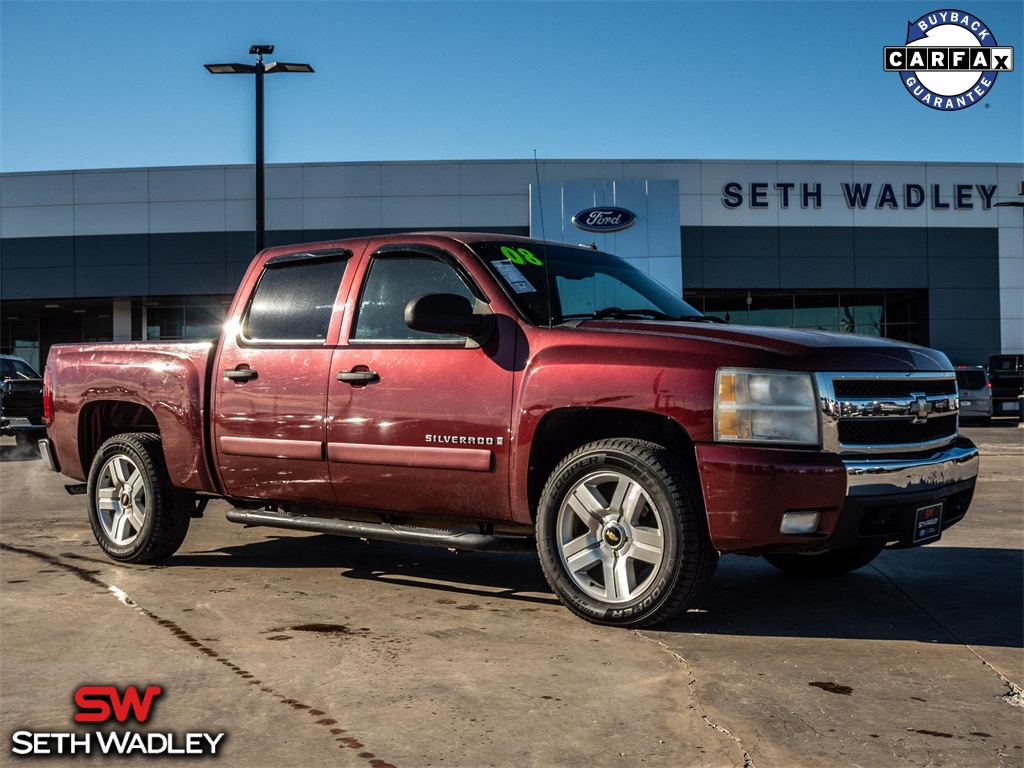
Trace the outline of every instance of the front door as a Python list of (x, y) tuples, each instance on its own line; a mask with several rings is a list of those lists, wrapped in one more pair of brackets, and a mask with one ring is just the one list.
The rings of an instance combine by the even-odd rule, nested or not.
[(508, 492), (510, 419), (516, 334), (505, 323), (483, 347), (469, 348), (464, 337), (430, 334), (410, 329), (404, 323), (404, 310), (411, 298), (430, 293), (461, 294), (473, 301), (488, 298), (454, 258), (433, 249), (407, 249), (374, 254), (368, 266), (347, 345), (338, 346), (333, 356), (327, 414), (327, 456), (332, 479), (339, 504), (378, 510), (502, 520), (510, 517)]

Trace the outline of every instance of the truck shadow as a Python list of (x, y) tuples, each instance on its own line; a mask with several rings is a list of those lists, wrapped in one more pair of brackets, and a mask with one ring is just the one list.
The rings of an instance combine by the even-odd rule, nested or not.
[[(695, 607), (678, 619), (656, 626), (656, 631), (747, 636), (893, 640), (1024, 648), (1024, 551), (1012, 549), (933, 546), (898, 552), (885, 552), (869, 566), (840, 578), (800, 579), (779, 572), (759, 557), (723, 557), (710, 587)], [(535, 557), (528, 555), (500, 555), (466, 552), (455, 554), (440, 549), (376, 542), (367, 543), (330, 536), (272, 536), (257, 542), (205, 552), (180, 554), (167, 561), (168, 566), (251, 568), (339, 568), (344, 578), (379, 582), (415, 590), (557, 605)]]
[(556, 606), (560, 603), (551, 593), (535, 556), (528, 555), (463, 552), (454, 553), (438, 548), (374, 541), (369, 542), (329, 535), (293, 536), (270, 534), (266, 539), (249, 544), (193, 553), (179, 553), (166, 561), (167, 566), (250, 568), (342, 568), (341, 577), (380, 582), (437, 592), (507, 599)]
[(779, 572), (761, 558), (724, 557), (712, 585), (694, 610), (674, 621), (659, 626), (658, 630), (752, 636), (899, 640), (1024, 648), (1024, 554), (1021, 550), (960, 547), (927, 547), (908, 551), (886, 552), (865, 568), (840, 577), (824, 579), (802, 579)]

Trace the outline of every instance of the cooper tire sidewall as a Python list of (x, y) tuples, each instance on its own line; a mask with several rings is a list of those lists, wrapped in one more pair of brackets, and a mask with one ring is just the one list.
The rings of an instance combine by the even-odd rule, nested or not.
[[(162, 499), (149, 467), (150, 460), (127, 441), (119, 440), (102, 446), (93, 462), (88, 479), (87, 491), (89, 503), (89, 514), (90, 524), (97, 542), (108, 555), (116, 560), (130, 559), (146, 548), (149, 542)], [(142, 475), (147, 500), (145, 517), (140, 533), (131, 544), (124, 546), (117, 545), (108, 537), (99, 521), (96, 497), (96, 488), (102, 471), (108, 461), (118, 455), (125, 455), (133, 462)]]
[[(557, 584), (562, 597), (578, 610), (600, 623), (611, 624), (632, 623), (658, 610), (671, 593), (680, 571), (681, 521), (670, 493), (662, 480), (633, 455), (609, 449), (596, 449), (580, 455), (549, 481), (542, 494), (537, 519), (538, 548), (542, 567), (549, 579)], [(641, 484), (658, 510), (664, 545), (663, 558), (653, 582), (636, 599), (621, 603), (605, 603), (590, 596), (577, 585), (563, 564), (556, 533), (558, 513), (568, 492), (578, 480), (603, 468), (613, 468)]]

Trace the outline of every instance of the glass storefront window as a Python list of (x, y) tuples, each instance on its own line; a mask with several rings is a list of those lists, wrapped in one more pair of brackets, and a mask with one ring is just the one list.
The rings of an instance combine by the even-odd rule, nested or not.
[(225, 308), (219, 306), (213, 307), (207, 306), (185, 307), (185, 321), (184, 334), (186, 339), (217, 339), (222, 329), (225, 313)]
[(0, 327), (0, 349), (5, 353), (17, 356), (25, 360), (29, 365), (38, 370), (40, 370), (40, 364), (39, 325), (37, 321), (29, 320), (12, 319), (3, 321)]
[[(746, 320), (733, 320), (752, 325), (775, 327), (792, 327), (794, 323), (794, 303), (792, 294), (784, 295), (752, 295), (746, 314)], [(742, 318), (743, 314), (738, 314), (736, 318)], [(746, 305), (746, 296), (743, 301)]]
[(99, 342), (112, 340), (113, 336), (113, 320), (111, 316), (106, 317), (92, 318), (84, 318), (82, 322), (83, 326), (83, 341), (88, 342)]
[(151, 340), (215, 340), (219, 337), (226, 313), (226, 306), (222, 304), (186, 304), (182, 305), (149, 305), (146, 309), (146, 339)]
[(704, 313), (734, 323), (778, 327), (789, 327), (869, 335), (928, 345), (927, 320), (927, 291), (858, 291), (825, 293), (797, 292), (780, 294), (776, 292), (709, 292), (702, 294), (685, 294), (685, 300)]
[(834, 331), (841, 331), (839, 305), (840, 299), (839, 294), (795, 294), (794, 327), (813, 330)]
[(866, 295), (846, 295), (842, 296), (841, 321), (840, 330), (846, 332), (877, 336), (885, 336), (884, 327), (884, 313), (885, 299), (883, 294), (870, 294)]
[(149, 340), (179, 340), (184, 338), (184, 307), (148, 307), (146, 319), (147, 333), (145, 337)]

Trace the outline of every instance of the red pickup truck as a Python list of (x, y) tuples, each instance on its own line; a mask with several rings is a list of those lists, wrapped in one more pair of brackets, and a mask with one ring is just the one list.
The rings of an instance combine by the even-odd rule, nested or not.
[(48, 438), (39, 446), (49, 467), (80, 482), (68, 489), (87, 493), (90, 523), (99, 545), (118, 562), (153, 563), (173, 554), (211, 496), (229, 500), (233, 522), (471, 550), (536, 551), (552, 588), (569, 610), (596, 623), (641, 627), (677, 615), (699, 599), (722, 553), (758, 554), (785, 571), (808, 575), (839, 574), (865, 565), (884, 548), (932, 543), (968, 510), (978, 471), (977, 448), (959, 434), (955, 371), (943, 353), (866, 336), (731, 325), (706, 317), (628, 262), (591, 248), (477, 233), (424, 233), (374, 237), (272, 248), (257, 255), (239, 288), (219, 342), (64, 344), (51, 349), (44, 376)]

